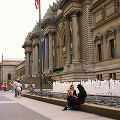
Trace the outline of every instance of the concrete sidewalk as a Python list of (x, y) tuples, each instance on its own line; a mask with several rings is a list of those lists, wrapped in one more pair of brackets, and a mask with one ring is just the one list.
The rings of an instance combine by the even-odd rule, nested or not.
[(14, 92), (10, 91), (6, 91), (8, 92), (3, 92), (4, 96), (12, 100), (13, 102), (18, 103), (25, 106), (26, 107), (34, 111), (47, 117), (48, 118), (52, 119), (53, 120), (76, 120), (74, 119), (79, 120), (114, 120), (109, 118), (108, 118), (97, 115), (84, 112), (78, 111), (74, 111), (70, 110), (66, 111), (62, 111), (63, 107), (61, 106), (51, 104), (35, 100), (23, 97), (18, 98), (14, 97)]

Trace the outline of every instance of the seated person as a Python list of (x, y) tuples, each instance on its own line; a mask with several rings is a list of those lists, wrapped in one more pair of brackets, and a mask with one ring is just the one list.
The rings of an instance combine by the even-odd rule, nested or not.
[(80, 84), (78, 84), (77, 87), (79, 91), (79, 93), (77, 97), (73, 99), (71, 99), (71, 100), (68, 104), (63, 110), (63, 111), (67, 110), (68, 107), (71, 107), (73, 110), (77, 105), (82, 104), (84, 104), (85, 100), (85, 99), (87, 96), (87, 95), (86, 91), (85, 91), (83, 86)]
[(33, 94), (34, 89), (33, 89), (32, 85), (29, 89), (30, 93)]
[(76, 98), (77, 94), (76, 96), (76, 90), (74, 90), (74, 85), (71, 85), (69, 90), (67, 90), (68, 95), (67, 99), (68, 103), (70, 102), (72, 98)]

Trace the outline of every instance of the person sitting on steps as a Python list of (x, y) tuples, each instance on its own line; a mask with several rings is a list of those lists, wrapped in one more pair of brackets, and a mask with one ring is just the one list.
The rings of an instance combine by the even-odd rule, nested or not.
[(76, 98), (72, 98), (68, 104), (67, 104), (63, 110), (64, 112), (66, 109), (66, 112), (68, 107), (69, 107), (73, 109), (75, 109), (79, 106), (77, 105), (84, 104), (85, 100), (85, 99), (87, 96), (87, 95), (86, 91), (85, 91), (83, 86), (80, 84), (78, 84), (77, 87), (79, 91), (79, 93), (77, 97)]
[(71, 84), (70, 89), (67, 90), (68, 98), (67, 96), (67, 100), (68, 104), (71, 100), (71, 99), (76, 98), (77, 94), (76, 96), (76, 90), (74, 90), (74, 85), (72, 85)]

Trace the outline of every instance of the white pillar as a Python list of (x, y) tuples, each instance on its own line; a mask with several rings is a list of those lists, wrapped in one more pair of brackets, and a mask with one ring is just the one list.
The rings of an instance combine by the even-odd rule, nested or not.
[(53, 69), (53, 43), (52, 36), (52, 32), (49, 32), (49, 71), (51, 72)]
[(49, 67), (49, 40), (47, 34), (45, 37), (45, 71), (48, 71)]
[(39, 53), (38, 52), (39, 48), (38, 50), (38, 44), (36, 44), (35, 47), (35, 73), (38, 74), (38, 59)]
[(33, 58), (32, 71), (33, 76), (35, 73), (35, 46), (33, 46)]
[(29, 74), (30, 67), (30, 63), (29, 54), (29, 50), (26, 54), (27, 61), (26, 65), (27, 65), (26, 69), (27, 67), (26, 73)]
[(65, 17), (64, 21), (65, 20), (64, 22), (65, 26), (65, 32), (66, 46), (66, 65), (70, 65), (71, 63), (71, 47), (70, 34), (70, 23), (69, 18)]
[(73, 46), (73, 63), (78, 63), (79, 61), (78, 52), (79, 54), (78, 49), (78, 42), (79, 44), (78, 39), (79, 41), (78, 32), (78, 24), (77, 17), (77, 13), (75, 10), (72, 14), (72, 32)]

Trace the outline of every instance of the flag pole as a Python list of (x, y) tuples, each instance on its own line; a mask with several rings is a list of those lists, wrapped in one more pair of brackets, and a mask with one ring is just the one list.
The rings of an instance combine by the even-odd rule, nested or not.
[(2, 66), (2, 85), (3, 83), (3, 64)]
[(2, 55), (2, 85), (3, 83), (3, 53)]
[(40, 70), (40, 91), (42, 91), (42, 60), (41, 47), (41, 3), (40, 5), (41, 0), (39, 0), (39, 56)]

